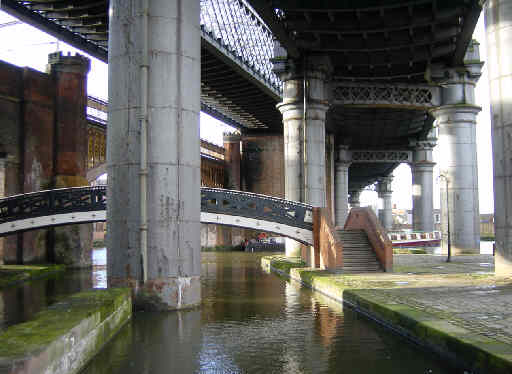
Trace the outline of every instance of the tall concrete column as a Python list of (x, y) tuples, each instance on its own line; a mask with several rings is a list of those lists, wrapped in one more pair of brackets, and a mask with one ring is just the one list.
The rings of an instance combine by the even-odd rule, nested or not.
[(433, 161), (432, 152), (435, 142), (431, 141), (425, 141), (416, 143), (416, 148), (413, 153), (413, 163), (411, 164), (412, 180), (413, 210), (413, 231), (419, 231), (430, 232), (434, 230), (433, 203), (433, 168), (435, 164)]
[[(136, 304), (143, 308), (163, 310), (185, 308), (200, 304), (200, 152), (199, 129), (200, 95), (200, 55), (199, 0), (168, 0), (164, 1), (112, 0), (110, 4), (109, 43), (109, 130), (107, 155), (108, 165), (108, 199), (107, 220), (109, 224), (107, 262), (110, 285), (128, 285), (134, 288)], [(147, 231), (147, 255), (144, 254), (144, 244), (140, 235)], [(141, 160), (147, 143), (147, 171)], [(144, 181), (147, 174), (147, 194), (141, 191)], [(147, 142), (140, 136), (147, 127)], [(145, 195), (148, 201), (146, 211), (143, 203)], [(147, 211), (147, 227), (142, 221)], [(143, 9), (144, 3), (149, 3), (147, 11)]]
[(485, 22), (487, 37), (487, 50), (488, 72), (490, 89), (492, 138), (494, 176), (494, 201), (496, 250), (495, 257), (495, 275), (512, 276), (512, 140), (509, 135), (512, 131), (512, 93), (510, 89), (512, 85), (511, 65), (512, 53), (511, 49), (512, 31), (510, 20), (512, 16), (512, 7), (509, 1), (501, 0), (488, 0), (485, 5)]
[(393, 222), (392, 217), (392, 193), (391, 184), (393, 177), (389, 176), (387, 177), (383, 177), (379, 179), (377, 186), (378, 197), (382, 200), (383, 204), (383, 208), (380, 215), (381, 223), (384, 228), (388, 231), (392, 230), (392, 226)]
[[(283, 101), (277, 105), (283, 116), (284, 139), (285, 175), (285, 199), (304, 202), (317, 207), (326, 207), (325, 124), (325, 116), (328, 109), (328, 105), (325, 87), (326, 71), (320, 64), (314, 64), (310, 61), (312, 65), (298, 72), (292, 69), (280, 74), (283, 81)], [(287, 239), (286, 246), (286, 256), (300, 257), (300, 243)]]
[(335, 195), (335, 225), (339, 227), (343, 227), (348, 215), (348, 172), (351, 161), (351, 158), (348, 150), (348, 146), (342, 145), (338, 147), (338, 157), (336, 162)]
[(349, 200), (350, 208), (353, 208), (360, 207), (360, 196), (361, 190), (351, 190), (353, 191), (349, 191)]
[(441, 205), (443, 241), (443, 250), (447, 251), (448, 219), (450, 224), (451, 244), (452, 254), (471, 253), (479, 253), (480, 229), (476, 136), (476, 118), (481, 109), (474, 104), (474, 88), (479, 77), (482, 65), (479, 58), (478, 44), (471, 44), (466, 55), (466, 65), (457, 69), (445, 69), (442, 73), (442, 105), (432, 111), (438, 127), (438, 141), (441, 157), (439, 161), (441, 193), (440, 197)]

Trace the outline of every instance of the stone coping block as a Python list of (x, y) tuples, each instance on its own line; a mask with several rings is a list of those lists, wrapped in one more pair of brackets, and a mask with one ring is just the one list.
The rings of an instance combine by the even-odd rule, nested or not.
[(441, 316), (434, 313), (419, 310), (387, 298), (385, 294), (386, 289), (399, 288), (395, 279), (387, 279), (383, 278), (370, 289), (372, 282), (365, 281), (365, 276), (351, 274), (344, 276), (323, 270), (308, 268), (298, 259), (288, 259), (283, 256), (266, 256), (261, 259), (261, 264), (263, 268), (300, 283), (328, 297), (355, 309), (359, 312), (391, 329), (412, 341), (436, 353), (454, 366), (471, 373), (494, 373), (499, 374), (512, 373), (512, 345), (497, 340), (456, 325)]
[(33, 374), (51, 374), (78, 373), (86, 364), (119, 330), (131, 317), (132, 311), (131, 290), (126, 288), (113, 288), (115, 289), (95, 290), (78, 293), (54, 304), (36, 315), (33, 320), (10, 327), (0, 334), (0, 373)]
[(62, 272), (66, 269), (65, 265), (47, 264), (49, 265), (0, 265), (0, 289), (21, 283), (30, 280), (47, 278), (54, 274)]

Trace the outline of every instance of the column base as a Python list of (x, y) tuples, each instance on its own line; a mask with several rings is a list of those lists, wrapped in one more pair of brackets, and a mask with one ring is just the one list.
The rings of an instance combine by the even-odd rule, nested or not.
[(131, 278), (109, 278), (109, 287), (128, 287), (132, 288), (134, 303), (136, 310), (155, 311), (164, 311), (186, 309), (193, 308), (199, 306), (201, 302), (201, 285), (199, 276), (193, 276), (191, 277), (181, 277), (159, 278), (149, 280), (143, 284), (139, 281)]
[[(463, 255), (475, 255), (480, 254), (480, 249), (478, 248), (463, 248), (452, 245), (451, 248), (451, 254), (452, 256)], [(448, 251), (447, 246), (443, 245), (441, 248), (441, 254), (443, 254), (447, 255)]]

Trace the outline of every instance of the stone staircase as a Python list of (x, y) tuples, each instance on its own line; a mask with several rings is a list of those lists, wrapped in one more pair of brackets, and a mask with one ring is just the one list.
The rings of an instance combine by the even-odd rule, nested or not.
[(362, 230), (338, 230), (337, 232), (343, 245), (343, 273), (350, 273), (382, 272), (383, 271), (369, 241), (366, 233)]

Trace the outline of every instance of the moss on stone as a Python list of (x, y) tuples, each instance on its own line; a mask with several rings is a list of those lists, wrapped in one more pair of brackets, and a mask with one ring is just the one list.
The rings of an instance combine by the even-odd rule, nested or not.
[(64, 271), (66, 267), (63, 265), (54, 265), (51, 264), (47, 265), (0, 265), (0, 289), (6, 287), (30, 280), (45, 278)]
[(426, 249), (422, 248), (393, 248), (393, 254), (427, 254), (427, 253)]
[(262, 257), (261, 261), (263, 266), (270, 266), (275, 269), (279, 271), (289, 275), (291, 269), (296, 268), (302, 268), (306, 266), (305, 262), (304, 262), (299, 258), (293, 258), (293, 259), (285, 257), (281, 255), (276, 255), (272, 256), (266, 256)]
[(88, 317), (97, 316), (97, 324), (101, 323), (131, 297), (131, 290), (124, 288), (112, 288), (114, 289), (88, 291), (75, 294), (64, 300), (56, 303), (36, 315), (33, 320), (10, 327), (0, 334), (0, 360), (23, 357), (42, 350), (48, 345), (72, 329)]
[(230, 245), (216, 245), (218, 246), (205, 247), (201, 247), (201, 251), (204, 252), (221, 252), (236, 251), (240, 251), (242, 250), (240, 245), (234, 245), (236, 246)]

